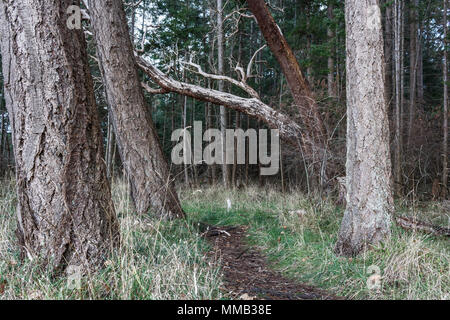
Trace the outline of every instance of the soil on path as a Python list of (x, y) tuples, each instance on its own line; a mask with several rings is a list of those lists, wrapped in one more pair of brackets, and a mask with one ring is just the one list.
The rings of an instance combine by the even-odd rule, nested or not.
[(235, 298), (245, 299), (280, 300), (318, 300), (343, 299), (321, 289), (306, 285), (284, 277), (278, 272), (271, 270), (268, 266), (267, 260), (260, 251), (246, 244), (246, 227), (223, 227), (207, 226), (206, 230), (202, 235), (212, 243), (214, 248), (210, 254), (214, 258), (220, 260), (224, 274), (224, 289)]

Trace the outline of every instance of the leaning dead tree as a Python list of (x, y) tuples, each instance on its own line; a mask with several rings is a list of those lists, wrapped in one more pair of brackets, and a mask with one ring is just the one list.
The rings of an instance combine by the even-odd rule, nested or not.
[(111, 107), (111, 113), (121, 157), (130, 180), (132, 197), (138, 213), (143, 214), (150, 211), (156, 215), (168, 218), (184, 217), (184, 213), (182, 209), (175, 189), (174, 182), (170, 175), (168, 165), (163, 152), (150, 114), (147, 107), (135, 63), (132, 43), (130, 37), (122, 0), (112, 0), (108, 2), (91, 0), (88, 2), (91, 22), (97, 46), (97, 52), (109, 103)]
[(302, 73), (300, 66), (292, 50), (283, 35), (280, 28), (273, 18), (264, 0), (247, 0), (248, 7), (253, 14), (266, 41), (271, 51), (278, 61), (285, 77), (295, 103), (298, 108), (299, 119), (304, 129), (304, 134), (302, 138), (306, 157), (314, 174), (319, 177), (319, 181), (320, 185), (324, 185), (327, 181), (327, 152), (326, 148), (327, 142), (327, 137), (325, 128), (318, 107), (311, 89), (308, 82)]
[(16, 165), (18, 235), (22, 253), (37, 264), (43, 264), (53, 271), (63, 271), (69, 266), (78, 266), (85, 270), (100, 267), (108, 253), (118, 242), (119, 229), (106, 176), (106, 169), (102, 157), (102, 142), (92, 80), (88, 64), (84, 35), (81, 30), (70, 30), (66, 23), (69, 17), (66, 11), (73, 4), (73, 0), (13, 0), (0, 2), (0, 25), (2, 57), (6, 102), (13, 132), (13, 142)]
[(200, 86), (178, 81), (170, 77), (135, 53), (136, 62), (141, 70), (151, 79), (162, 88), (154, 89), (145, 84), (142, 85), (152, 93), (164, 93), (173, 92), (217, 105), (223, 105), (234, 110), (241, 112), (264, 122), (271, 128), (279, 129), (280, 133), (280, 138), (294, 146), (299, 148), (299, 144), (302, 140), (303, 135), (303, 129), (297, 123), (287, 116), (273, 109), (258, 99), (254, 98), (244, 98), (228, 93), (206, 88)]

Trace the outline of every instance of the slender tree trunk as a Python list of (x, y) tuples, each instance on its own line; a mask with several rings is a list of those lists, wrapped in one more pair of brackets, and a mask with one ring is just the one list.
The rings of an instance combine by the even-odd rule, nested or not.
[(313, 70), (312, 65), (312, 35), (310, 29), (310, 22), (309, 9), (307, 15), (306, 20), (306, 34), (307, 32), (306, 39), (306, 44), (307, 58), (308, 64), (306, 70), (306, 78), (308, 82), (310, 85), (314, 86)]
[(443, 149), (442, 153), (443, 158), (442, 163), (443, 168), (442, 175), (442, 184), (443, 196), (447, 198), (448, 188), (448, 119), (449, 115), (448, 106), (448, 46), (448, 25), (447, 15), (448, 5), (447, 0), (444, 0), (444, 9), (443, 13), (444, 17), (444, 49), (443, 70), (444, 90), (443, 113)]
[(402, 139), (401, 117), (402, 101), (402, 97), (403, 93), (402, 88), (402, 67), (402, 40), (403, 36), (402, 29), (403, 22), (402, 15), (402, 0), (395, 0), (394, 5), (394, 32), (395, 76), (395, 117), (394, 148), (394, 187), (396, 195), (401, 195), (402, 191), (402, 182), (401, 161)]
[(131, 193), (134, 203), (139, 214), (146, 214), (150, 210), (156, 215), (167, 218), (183, 217), (184, 213), (181, 207), (172, 178), (170, 177), (168, 165), (165, 158), (150, 114), (147, 107), (136, 67), (132, 44), (129, 35), (122, 0), (100, 1), (89, 0), (89, 4), (91, 19), (98, 50), (97, 51), (103, 78), (106, 89), (122, 161), (131, 183)]
[(102, 155), (103, 145), (94, 95), (93, 84), (88, 64), (84, 35), (81, 30), (70, 30), (66, 23), (69, 17), (66, 12), (73, 0), (26, 0), (16, 1), (0, 2), (0, 19), (2, 23), (2, 56), (7, 108), (10, 116), (16, 164), (18, 235), (23, 254), (54, 272), (64, 271), (68, 266), (79, 266), (84, 272), (101, 266), (107, 254), (118, 242), (118, 227)]
[[(184, 133), (185, 135), (187, 132), (187, 109), (188, 97), (186, 96), (184, 97), (183, 110), (183, 115), (182, 119), (183, 123)], [(186, 154), (184, 154), (184, 174), (186, 187), (190, 185), (189, 172), (189, 161)], [(184, 145), (184, 149), (187, 150), (191, 147), (187, 144), (187, 138), (185, 137), (183, 139)]]
[(303, 75), (297, 60), (292, 50), (283, 35), (279, 27), (274, 20), (264, 0), (247, 0), (249, 8), (255, 17), (263, 35), (268, 45), (278, 61), (285, 76), (295, 102), (299, 110), (299, 115), (302, 123), (306, 130), (302, 140), (306, 154), (315, 174), (318, 178), (321, 187), (327, 181), (327, 169), (326, 132), (319, 109), (309, 85), (308, 82)]
[(410, 76), (410, 80), (409, 112), (408, 135), (408, 146), (411, 145), (414, 126), (416, 107), (416, 98), (417, 76), (417, 71), (418, 61), (417, 56), (418, 34), (418, 16), (417, 12), (418, 4), (418, 0), (414, 0), (413, 7), (410, 8)]
[(327, 11), (329, 22), (327, 29), (327, 33), (329, 50), (328, 61), (327, 60), (328, 66), (328, 74), (327, 78), (328, 78), (327, 84), (328, 94), (329, 97), (336, 97), (335, 82), (334, 78), (335, 68), (335, 62), (334, 58), (335, 46), (334, 44), (335, 40), (335, 36), (332, 24), (332, 22), (334, 19), (334, 14), (333, 12), (334, 8), (332, 4), (329, 3), (333, 0), (329, 0)]
[(383, 37), (381, 23), (381, 14), (378, 0), (346, 0), (345, 5), (346, 28), (347, 64), (347, 154), (346, 175), (347, 204), (336, 247), (336, 252), (341, 255), (352, 256), (356, 255), (371, 245), (375, 245), (387, 239), (390, 235), (390, 217), (393, 207), (393, 202), (390, 183), (391, 179), (391, 168), (389, 146), (389, 126), (386, 101), (384, 90), (384, 70)]
[(417, 103), (420, 105), (424, 104), (424, 85), (423, 64), (423, 52), (422, 35), (423, 31), (421, 26), (419, 29), (419, 40), (417, 45), (418, 51), (417, 81)]

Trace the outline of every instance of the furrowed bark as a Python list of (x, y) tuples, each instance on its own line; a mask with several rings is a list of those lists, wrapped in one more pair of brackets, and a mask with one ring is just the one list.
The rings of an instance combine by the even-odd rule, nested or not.
[(391, 168), (389, 144), (389, 126), (384, 86), (384, 68), (383, 39), (381, 23), (381, 14), (378, 0), (346, 0), (345, 7), (347, 59), (347, 130), (346, 197), (347, 203), (336, 247), (336, 253), (350, 257), (356, 255), (371, 245), (375, 245), (387, 239), (390, 235), (391, 214), (393, 210), (393, 200), (391, 190)]
[(152, 120), (147, 107), (137, 70), (122, 1), (118, 0), (104, 1), (95, 1), (89, 0), (89, 6), (91, 21), (98, 50), (98, 55), (111, 112), (120, 154), (131, 183), (131, 193), (136, 209), (140, 215), (151, 211), (158, 216), (169, 218), (184, 217), (184, 213), (181, 207), (175, 188), (173, 180), (170, 176), (167, 162), (165, 158)]
[(263, 35), (272, 52), (278, 61), (285, 76), (292, 95), (299, 111), (299, 116), (305, 130), (303, 138), (305, 153), (308, 162), (313, 165), (315, 173), (319, 178), (320, 185), (323, 185), (327, 179), (327, 159), (326, 144), (327, 140), (326, 131), (315, 99), (308, 82), (303, 75), (297, 60), (292, 50), (283, 35), (280, 28), (273, 18), (264, 0), (247, 0), (248, 7), (255, 17)]
[(102, 142), (92, 80), (88, 64), (84, 35), (81, 30), (70, 30), (66, 23), (69, 17), (66, 13), (73, 0), (11, 0), (0, 2), (1, 44), (6, 101), (11, 124), (16, 165), (18, 236), (23, 255), (55, 272), (63, 271), (69, 266), (79, 266), (83, 271), (101, 266), (111, 248), (118, 244), (119, 229), (106, 176), (106, 169), (102, 157)]

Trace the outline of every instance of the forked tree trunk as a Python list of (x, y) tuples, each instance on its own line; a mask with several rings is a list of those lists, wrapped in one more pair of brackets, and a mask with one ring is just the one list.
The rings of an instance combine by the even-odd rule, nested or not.
[(131, 183), (131, 194), (138, 213), (144, 214), (150, 211), (156, 215), (168, 218), (183, 217), (184, 213), (181, 207), (160, 143), (145, 101), (142, 87), (139, 79), (122, 1), (118, 0), (104, 1), (95, 1), (89, 0), (90, 15), (98, 50), (98, 56), (110, 106), (121, 158)]
[(106, 176), (106, 169), (102, 157), (102, 140), (94, 95), (93, 83), (88, 65), (84, 35), (81, 30), (70, 30), (66, 23), (68, 18), (67, 9), (73, 4), (72, 0), (13, 0), (0, 2), (0, 10), (3, 70), (7, 105), (13, 132), (13, 143), (16, 163), (18, 234), (22, 252), (37, 264), (43, 264), (53, 271), (62, 271), (68, 266), (80, 266), (83, 270), (94, 269), (101, 265), (107, 254), (118, 241), (118, 225)]
[(393, 202), (390, 183), (391, 173), (391, 166), (389, 148), (389, 127), (384, 88), (384, 70), (383, 39), (380, 8), (377, 0), (346, 0), (345, 4), (347, 60), (347, 156), (346, 173), (347, 204), (342, 223), (336, 248), (338, 254), (349, 256), (357, 255), (369, 245), (374, 245), (388, 238), (390, 234), (390, 215), (392, 211)]
[(305, 151), (305, 155), (315, 172), (314, 173), (319, 179), (320, 186), (327, 181), (327, 171), (326, 132), (319, 109), (309, 85), (308, 81), (304, 77), (297, 60), (292, 50), (283, 35), (280, 28), (273, 18), (264, 0), (247, 0), (248, 6), (256, 19), (263, 35), (271, 51), (278, 61), (284, 74), (296, 105), (297, 105), (301, 122), (306, 130), (302, 140)]

